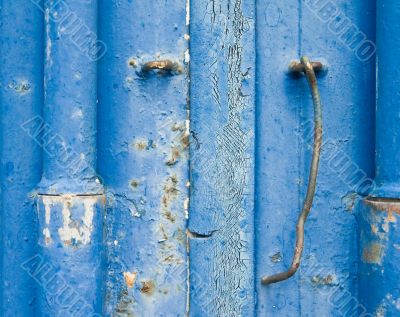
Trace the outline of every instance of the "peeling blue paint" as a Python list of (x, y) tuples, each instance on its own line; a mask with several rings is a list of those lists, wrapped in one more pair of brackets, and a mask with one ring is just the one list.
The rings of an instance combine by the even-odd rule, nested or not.
[[(103, 80), (99, 81), (99, 171), (105, 182), (108, 197), (106, 227), (106, 240), (108, 252), (106, 311), (106, 316), (185, 316), (187, 309), (187, 254), (186, 231), (189, 176), (188, 171), (188, 66), (185, 60), (185, 54), (188, 48), (186, 17), (186, 2), (182, 0), (167, 1), (102, 1), (100, 7), (100, 34), (108, 49), (106, 54), (99, 64), (100, 76)], [(179, 72), (170, 72), (161, 70), (143, 71), (146, 62), (168, 60), (179, 65)]]

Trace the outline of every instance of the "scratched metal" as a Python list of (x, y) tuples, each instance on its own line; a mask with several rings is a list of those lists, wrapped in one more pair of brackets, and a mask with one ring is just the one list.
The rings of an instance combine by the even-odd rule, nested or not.
[(253, 234), (254, 140), (254, 94), (255, 66), (254, 33), (255, 11), (254, 2), (241, 0), (227, 1), (223, 0), (203, 1), (191, 1), (191, 191), (189, 227), (190, 261), (190, 316), (254, 316)]
[(106, 316), (185, 316), (187, 309), (187, 254), (186, 231), (188, 196), (188, 95), (188, 28), (186, 24), (186, 0), (117, 1), (100, 1), (100, 34), (108, 49), (107, 53), (99, 63), (101, 80), (99, 85), (99, 170), (106, 184), (108, 205), (106, 218), (107, 268)]

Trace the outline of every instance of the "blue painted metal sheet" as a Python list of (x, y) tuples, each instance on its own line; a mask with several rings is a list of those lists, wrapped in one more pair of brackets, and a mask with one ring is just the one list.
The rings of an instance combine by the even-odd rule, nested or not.
[(276, 273), (290, 266), (294, 246), (297, 217), (305, 196), (313, 135), (312, 103), (305, 78), (298, 78), (288, 75), (287, 68), (290, 61), (307, 54), (312, 60), (320, 60), (327, 64), (328, 72), (318, 77), (323, 106), (324, 132), (322, 153), (316, 196), (306, 230), (304, 255), (300, 271), (294, 278), (282, 283), (268, 286), (257, 285), (257, 312), (259, 316), (351, 316), (358, 309), (357, 290), (357, 242), (354, 202), (373, 176), (374, 45), (370, 56), (361, 56), (357, 48), (368, 40), (374, 41), (374, 1), (368, 1), (327, 1), (297, 1), (290, 4), (280, 1), (259, 1), (257, 8), (257, 58), (256, 209), (256, 277), (258, 281), (264, 274)]
[[(399, 209), (398, 173), (398, 109), (397, 102), (400, 5), (394, 0), (301, 0), (297, 1), (215, 0), (30, 0), (0, 1), (1, 243), (1, 316), (90, 316), (189, 316), (198, 317), (253, 316), (399, 316), (399, 238), (397, 228)], [(288, 64), (304, 54), (328, 66), (317, 78), (323, 102), (324, 140), (316, 196), (306, 231), (303, 261), (300, 270), (291, 280), (268, 286), (261, 285), (261, 277), (288, 268), (293, 253), (296, 221), (306, 190), (312, 140), (312, 103), (304, 76), (288, 75)], [(379, 59), (375, 66), (375, 48)]]

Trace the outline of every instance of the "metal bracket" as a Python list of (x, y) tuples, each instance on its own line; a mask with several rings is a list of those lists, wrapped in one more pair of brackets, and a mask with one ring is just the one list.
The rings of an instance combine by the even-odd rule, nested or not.
[(182, 68), (179, 64), (179, 63), (171, 61), (166, 59), (167, 60), (163, 60), (151, 61), (147, 62), (142, 65), (141, 70), (142, 73), (148, 73), (155, 70), (158, 70), (162, 72), (171, 74), (175, 73), (179, 74), (182, 73)]

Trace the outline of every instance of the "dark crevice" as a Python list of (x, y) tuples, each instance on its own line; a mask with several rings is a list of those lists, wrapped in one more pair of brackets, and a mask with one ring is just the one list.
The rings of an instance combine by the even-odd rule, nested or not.
[(215, 233), (219, 230), (214, 230), (212, 231), (208, 234), (203, 234), (195, 232), (188, 230), (187, 229), (187, 234), (189, 238), (196, 239), (207, 239), (213, 237), (214, 233)]

